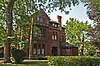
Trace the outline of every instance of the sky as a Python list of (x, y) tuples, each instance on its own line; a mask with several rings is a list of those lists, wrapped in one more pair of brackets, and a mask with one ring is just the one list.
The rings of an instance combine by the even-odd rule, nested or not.
[[(86, 13), (86, 7), (83, 6), (85, 5), (81, 3), (77, 6), (78, 5), (71, 7), (72, 11), (71, 9), (69, 14), (65, 14), (65, 13), (58, 10), (53, 12), (48, 15), (49, 16), (51, 20), (57, 21), (57, 15), (63, 16), (62, 17), (62, 25), (64, 25), (65, 24), (67, 20), (69, 20), (70, 17), (80, 21), (86, 22), (87, 21), (90, 23), (88, 24), (93, 24), (93, 20), (92, 22), (88, 17)], [(67, 9), (69, 9), (68, 7)]]

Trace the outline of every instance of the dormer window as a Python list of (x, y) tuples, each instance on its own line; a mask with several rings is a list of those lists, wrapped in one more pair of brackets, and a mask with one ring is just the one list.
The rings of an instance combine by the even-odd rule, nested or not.
[(54, 23), (51, 25), (56, 28), (58, 27), (58, 24)]
[(58, 25), (56, 23), (54, 27), (58, 27)]
[(54, 27), (55, 24), (53, 22), (52, 26)]

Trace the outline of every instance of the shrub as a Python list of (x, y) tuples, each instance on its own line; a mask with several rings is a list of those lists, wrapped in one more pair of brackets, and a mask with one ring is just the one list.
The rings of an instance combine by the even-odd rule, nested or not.
[(90, 57), (91, 56), (95, 55), (95, 50), (90, 50), (89, 53)]
[(16, 63), (20, 63), (25, 59), (26, 55), (26, 54), (24, 50), (13, 49), (11, 53), (12, 53), (12, 57), (14, 58), (15, 62)]
[(100, 57), (91, 57), (87, 56), (89, 57), (85, 56), (49, 56), (48, 58), (48, 62), (49, 66), (99, 66), (100, 64)]

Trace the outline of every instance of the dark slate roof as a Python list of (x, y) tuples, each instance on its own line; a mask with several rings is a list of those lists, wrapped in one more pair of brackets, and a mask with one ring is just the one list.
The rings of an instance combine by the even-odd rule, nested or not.
[(50, 23), (57, 23), (58, 25), (58, 22), (56, 21), (50, 20)]
[(64, 48), (69, 47), (78, 47), (76, 45), (70, 44), (67, 42), (62, 42), (60, 45), (60, 47)]

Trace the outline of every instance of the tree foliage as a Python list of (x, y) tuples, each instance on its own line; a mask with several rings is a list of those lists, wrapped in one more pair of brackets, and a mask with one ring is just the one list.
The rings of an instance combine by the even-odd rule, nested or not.
[(90, 19), (95, 21), (96, 22), (100, 23), (100, 16), (99, 18), (100, 14), (100, 0), (85, 0), (82, 2), (85, 2), (85, 6), (87, 6), (87, 13)]
[[(73, 18), (71, 18), (70, 19), (66, 21), (66, 25), (64, 25), (66, 32), (67, 41), (70, 42), (71, 44), (74, 44), (77, 45), (79, 47), (79, 52), (80, 50), (84, 50), (80, 52), (80, 55), (90, 55), (91, 53), (94, 54), (95, 53), (95, 45), (92, 44), (94, 42), (90, 42), (91, 41), (91, 34), (92, 33), (90, 29), (91, 29), (91, 25), (90, 24), (88, 24), (87, 20), (86, 22), (81, 22)], [(92, 34), (93, 35), (93, 34)], [(89, 54), (90, 53), (90, 54)]]
[[(89, 25), (90, 26), (86, 20), (85, 24), (84, 22), (81, 22), (75, 19), (71, 18), (70, 18), (69, 22), (67, 19), (66, 24), (67, 25), (64, 25), (66, 32), (67, 39), (70, 43), (74, 44), (81, 44), (81, 42), (85, 39), (87, 39), (86, 34), (86, 33), (89, 29)], [(83, 38), (83, 33), (85, 36)], [(80, 45), (78, 45), (78, 46), (79, 46)]]
[(94, 46), (100, 49), (100, 0), (85, 0), (82, 2), (85, 2), (85, 6), (87, 6), (87, 14), (90, 19), (94, 21), (94, 26), (90, 28), (92, 29), (90, 31), (92, 39), (91, 40), (93, 45), (96, 45)]
[[(100, 49), (100, 32), (99, 33), (100, 29), (99, 29), (100, 28), (100, 24), (97, 24), (95, 27), (90, 27), (90, 29), (88, 33), (89, 36), (90, 36), (90, 40), (92, 42), (91, 45), (94, 45), (95, 49)], [(99, 28), (98, 28), (99, 27)]]

